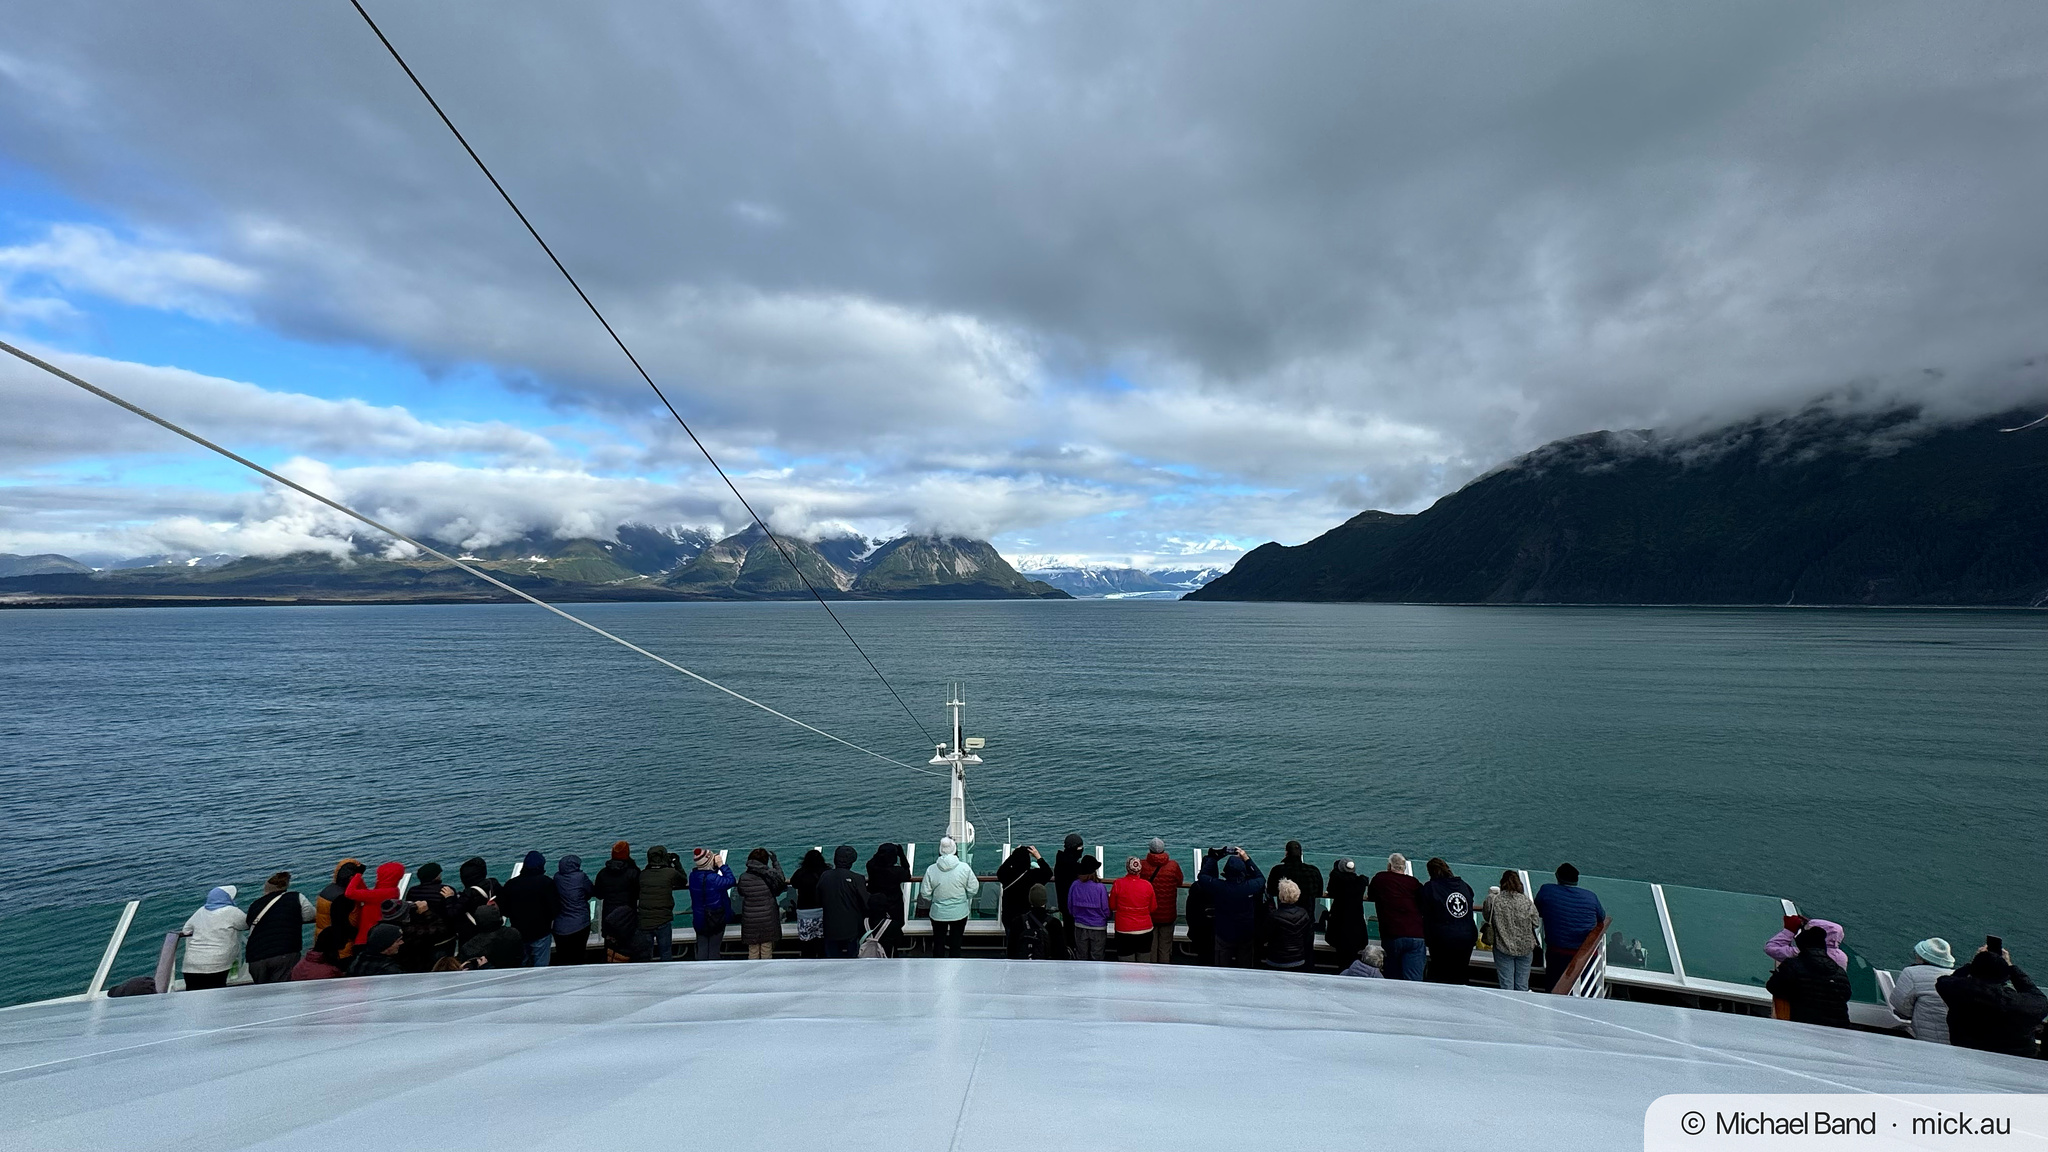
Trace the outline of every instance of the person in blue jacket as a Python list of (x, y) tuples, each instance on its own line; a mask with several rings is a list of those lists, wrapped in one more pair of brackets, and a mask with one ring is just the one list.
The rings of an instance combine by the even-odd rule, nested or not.
[(595, 886), (580, 866), (580, 857), (566, 854), (560, 860), (555, 880), (557, 899), (557, 914), (552, 924), (554, 942), (552, 964), (557, 965), (586, 963), (588, 959), (587, 944), (592, 922), (588, 901), (595, 896)]
[(1555, 871), (1556, 883), (1542, 885), (1533, 900), (1543, 924), (1546, 970), (1553, 983), (1560, 977), (1585, 939), (1607, 916), (1596, 894), (1578, 886), (1579, 872), (1571, 863), (1561, 863)]
[(724, 853), (696, 847), (693, 851), (693, 868), (689, 880), (693, 925), (696, 936), (696, 960), (715, 960), (720, 958), (720, 951), (730, 913), (728, 894), (735, 885), (736, 877), (724, 861)]
[(1259, 900), (1264, 892), (1264, 879), (1260, 870), (1241, 847), (1227, 849), (1218, 875), (1214, 858), (1206, 862), (1196, 887), (1206, 894), (1213, 910), (1214, 963), (1217, 967), (1252, 967)]

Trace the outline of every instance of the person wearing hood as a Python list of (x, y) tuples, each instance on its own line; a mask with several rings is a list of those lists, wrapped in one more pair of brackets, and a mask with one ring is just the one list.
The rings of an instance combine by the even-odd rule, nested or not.
[(304, 925), (316, 921), (318, 911), (312, 901), (303, 895), (290, 892), (291, 873), (278, 871), (269, 878), (262, 893), (247, 909), (249, 936), (245, 948), (247, 967), (253, 983), (262, 984), (287, 981), (304, 951)]
[[(458, 943), (466, 941), (482, 929), (478, 914), (485, 905), (495, 905), (501, 890), (500, 883), (488, 875), (489, 868), (483, 857), (472, 857), (459, 865), (460, 890), (455, 900), (455, 919)], [(500, 927), (505, 922), (500, 909)]]
[(1071, 958), (1083, 961), (1102, 961), (1107, 959), (1107, 938), (1111, 916), (1108, 887), (1099, 878), (1100, 864), (1091, 853), (1080, 858), (1078, 875), (1061, 899), (1074, 920), (1074, 947)]
[(1154, 914), (1157, 898), (1153, 884), (1142, 876), (1143, 862), (1138, 856), (1127, 857), (1124, 875), (1111, 885), (1109, 894), (1114, 932), (1114, 956), (1118, 961), (1147, 963), (1151, 961), (1154, 932)]
[(443, 869), (440, 864), (431, 862), (420, 865), (404, 897), (408, 913), (403, 924), (407, 946), (401, 951), (402, 964), (407, 972), (431, 971), (440, 961), (454, 957), (457, 944), (457, 924), (461, 918), (457, 901), (458, 893), (455, 888), (442, 882)]
[(1764, 943), (1764, 951), (1772, 960), (1781, 962), (1792, 959), (1800, 951), (1795, 937), (1807, 927), (1816, 927), (1823, 931), (1826, 941), (1826, 950), (1830, 959), (1846, 973), (1849, 967), (1849, 961), (1841, 946), (1845, 936), (1845, 930), (1840, 924), (1820, 919), (1788, 916), (1784, 927)]
[(334, 924), (315, 933), (312, 949), (304, 954), (290, 972), (289, 980), (293, 982), (338, 978), (345, 975), (345, 961), (341, 954), (352, 942), (352, 930), (345, 924)]
[(2026, 973), (2013, 964), (2008, 951), (1991, 952), (1988, 945), (1980, 949), (1960, 972), (1936, 980), (1937, 992), (1948, 1008), (1947, 1023), (1951, 1045), (2024, 1057), (2036, 1056), (2038, 1031), (2048, 1013), (2048, 1000)]
[(1312, 923), (1319, 911), (1319, 902), (1325, 892), (1321, 872), (1303, 859), (1300, 841), (1290, 840), (1285, 845), (1283, 860), (1272, 868), (1266, 878), (1266, 895), (1269, 902), (1277, 903), (1278, 883), (1283, 879), (1294, 880), (1300, 892), (1299, 904), (1310, 916)]
[(1018, 845), (997, 869), (996, 877), (1001, 889), (1001, 920), (1005, 931), (1006, 957), (1012, 959), (1025, 959), (1024, 918), (1029, 906), (1029, 891), (1053, 879), (1053, 871), (1034, 845)]
[(775, 855), (764, 847), (758, 847), (749, 853), (744, 871), (738, 877), (735, 886), (741, 900), (741, 936), (750, 960), (773, 959), (775, 945), (782, 939), (782, 908), (777, 899), (789, 885)]
[(1489, 893), (1481, 908), (1491, 935), (1498, 988), (1505, 990), (1527, 992), (1536, 942), (1537, 910), (1526, 893), (1520, 873), (1514, 870), (1503, 871), (1499, 885)]
[(346, 897), (359, 907), (355, 943), (358, 948), (367, 943), (370, 932), (381, 922), (381, 910), (386, 900), (398, 900), (401, 895), (399, 887), (405, 873), (404, 864), (394, 861), (388, 861), (377, 866), (374, 886), (364, 886), (360, 873), (350, 879), (345, 890)]
[(1947, 1023), (1948, 1007), (1937, 991), (1937, 980), (1952, 974), (1956, 963), (1950, 945), (1940, 937), (1919, 941), (1913, 948), (1915, 961), (1897, 972), (1888, 1001), (1893, 1013), (1909, 1022), (1911, 1035), (1916, 1039), (1946, 1045), (1951, 1042)]
[(1060, 958), (1060, 924), (1049, 912), (1045, 885), (1041, 884), (1029, 888), (1026, 910), (1020, 925), (1025, 942), (1025, 953), (1021, 959), (1039, 960)]
[(939, 842), (940, 855), (923, 875), (923, 886), (930, 903), (928, 916), (932, 927), (931, 947), (933, 956), (960, 958), (967, 916), (980, 885), (975, 872), (956, 855), (957, 845), (953, 837), (945, 836)]
[(637, 928), (637, 911), (641, 870), (631, 859), (629, 842), (621, 840), (613, 845), (609, 857), (594, 879), (594, 889), (600, 904), (600, 920), (607, 923), (611, 912), (620, 907), (634, 909)]
[(1174, 932), (1179, 910), (1179, 893), (1184, 881), (1184, 873), (1180, 866), (1168, 853), (1164, 839), (1154, 837), (1150, 842), (1147, 855), (1143, 858), (1140, 877), (1154, 886), (1153, 931), (1149, 961), (1156, 964), (1172, 963)]
[(1195, 963), (1200, 966), (1215, 966), (1214, 940), (1214, 907), (1212, 891), (1199, 883), (1200, 877), (1217, 875), (1223, 859), (1227, 854), (1224, 848), (1214, 847), (1203, 850), (1197, 881), (1188, 891), (1185, 908), (1188, 931), (1188, 941), (1195, 958)]
[(649, 935), (639, 927), (637, 907), (627, 904), (616, 904), (601, 920), (601, 932), (604, 949), (604, 958), (607, 963), (636, 963), (652, 961), (653, 954)]
[(1078, 832), (1066, 834), (1062, 847), (1055, 857), (1052, 896), (1058, 907), (1065, 936), (1064, 944), (1071, 956), (1074, 946), (1074, 918), (1066, 906), (1068, 890), (1080, 873), (1080, 862), (1084, 855), (1082, 836)]
[(1781, 962), (1765, 984), (1772, 997), (1787, 1003), (1793, 1022), (1843, 1028), (1852, 1027), (1847, 1011), (1851, 990), (1847, 973), (1829, 956), (1824, 930), (1816, 925), (1810, 925), (1800, 931), (1795, 940), (1799, 950), (1794, 956)]
[(346, 898), (345, 892), (350, 881), (365, 872), (365, 866), (359, 859), (345, 858), (338, 863), (332, 875), (332, 881), (322, 889), (315, 899), (315, 938), (332, 924), (339, 923), (348, 928), (349, 940), (340, 954), (345, 957), (352, 948), (356, 928), (354, 903)]
[(590, 902), (595, 897), (595, 885), (581, 867), (580, 856), (564, 855), (560, 860), (554, 880), (557, 900), (557, 911), (550, 928), (555, 938), (553, 963), (559, 965), (583, 964), (589, 962), (588, 945), (592, 922)]
[(247, 930), (247, 920), (243, 911), (235, 905), (236, 885), (225, 885), (211, 888), (202, 906), (185, 921), (181, 931), (189, 937), (184, 953), (184, 975), (187, 991), (224, 987), (240, 952), (241, 934)]
[(362, 977), (401, 974), (403, 969), (397, 956), (403, 946), (403, 931), (396, 925), (378, 922), (358, 945), (348, 973), (352, 977)]
[(515, 969), (524, 966), (526, 958), (526, 944), (519, 931), (505, 922), (499, 908), (492, 903), (477, 908), (475, 931), (459, 945), (457, 958), (464, 968)]
[(881, 844), (866, 866), (870, 929), (886, 919), (888, 923), (879, 940), (888, 957), (900, 954), (904, 941), (903, 927), (906, 922), (904, 888), (913, 878), (902, 847), (894, 842)]
[(687, 872), (682, 868), (680, 859), (660, 844), (648, 850), (646, 867), (640, 871), (637, 904), (639, 925), (647, 933), (654, 960), (665, 961), (672, 959), (675, 904), (674, 892), (687, 886)]
[(791, 879), (791, 886), (795, 894), (795, 913), (800, 957), (814, 959), (823, 957), (823, 912), (818, 893), (818, 882), (830, 869), (820, 850), (815, 847), (806, 851)]
[(731, 910), (728, 894), (736, 883), (736, 878), (725, 862), (725, 853), (700, 847), (693, 849), (693, 868), (689, 878), (691, 897), (696, 959), (706, 961), (719, 959)]
[(1261, 871), (1240, 846), (1222, 858), (1220, 870), (1211, 871), (1215, 863), (1205, 864), (1204, 873), (1197, 881), (1197, 888), (1206, 892), (1213, 915), (1214, 961), (1215, 966), (1245, 968), (1252, 966), (1256, 934), (1258, 905), (1265, 886)]
[(1372, 877), (1368, 885), (1367, 898), (1373, 902), (1387, 961), (1384, 971), (1388, 978), (1421, 981), (1425, 975), (1426, 952), (1423, 917), (1420, 906), (1421, 885), (1410, 873), (1406, 857), (1400, 853), (1391, 853), (1386, 869)]
[(866, 929), (866, 919), (869, 909), (869, 898), (864, 878), (852, 869), (858, 858), (857, 850), (851, 845), (841, 845), (835, 849), (833, 859), (834, 867), (819, 878), (818, 893), (823, 911), (824, 953), (827, 958), (857, 958), (860, 940)]
[(1433, 983), (1466, 984), (1469, 980), (1471, 955), (1477, 943), (1478, 933), (1473, 916), (1474, 894), (1469, 884), (1456, 875), (1445, 860), (1433, 857), (1425, 864), (1431, 879), (1421, 887), (1419, 902), (1423, 912), (1427, 959), (1426, 978)]
[(558, 906), (553, 878), (547, 874), (545, 857), (537, 850), (526, 853), (519, 871), (501, 887), (497, 903), (507, 923), (518, 932), (526, 946), (526, 967), (545, 967), (550, 965), (553, 941), (552, 925)]
[(1325, 938), (1340, 968), (1346, 964), (1345, 957), (1357, 957), (1368, 942), (1364, 903), (1366, 888), (1365, 878), (1359, 875), (1354, 860), (1341, 857), (1334, 862), (1329, 875), (1326, 893), (1330, 901), (1325, 930)]
[(1283, 879), (1275, 890), (1277, 902), (1268, 919), (1263, 962), (1267, 968), (1286, 970), (1309, 971), (1314, 953), (1314, 923), (1307, 910), (1303, 907), (1301, 890), (1292, 879)]

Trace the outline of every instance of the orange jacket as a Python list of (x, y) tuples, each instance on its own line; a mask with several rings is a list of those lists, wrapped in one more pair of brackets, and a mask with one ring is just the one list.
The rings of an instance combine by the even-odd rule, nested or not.
[(1111, 885), (1110, 901), (1116, 931), (1120, 933), (1144, 933), (1152, 930), (1156, 895), (1153, 883), (1139, 876), (1127, 875)]

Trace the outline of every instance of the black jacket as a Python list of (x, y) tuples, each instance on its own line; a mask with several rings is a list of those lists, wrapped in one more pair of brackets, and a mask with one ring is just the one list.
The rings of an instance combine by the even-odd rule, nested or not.
[(1803, 949), (1795, 957), (1782, 962), (1766, 983), (1767, 990), (1775, 997), (1788, 1003), (1792, 1021), (1847, 1029), (1851, 1026), (1847, 1011), (1851, 990), (1847, 975), (1827, 954), (1825, 947)]
[(735, 886), (741, 899), (742, 942), (750, 946), (778, 942), (782, 937), (782, 909), (776, 899), (788, 885), (778, 864), (771, 862), (749, 862), (737, 879)]
[(2010, 967), (2010, 983), (1992, 983), (1964, 970), (1936, 981), (1936, 990), (1946, 1004), (1951, 1045), (2021, 1056), (2034, 1056), (2036, 1048), (2036, 1035), (2048, 1011), (2048, 999), (2022, 970), (2016, 966)]
[(1002, 920), (1006, 927), (1014, 929), (1021, 925), (1029, 905), (1029, 893), (1032, 886), (1054, 879), (1053, 869), (1040, 858), (1035, 858), (1021, 848), (1012, 853), (997, 870), (996, 877), (1002, 891)]
[(550, 935), (559, 903), (553, 878), (541, 869), (527, 869), (503, 884), (497, 901), (507, 922), (519, 932), (523, 940), (530, 944)]
[(595, 892), (601, 904), (599, 921), (602, 925), (613, 911), (621, 907), (634, 910), (637, 918), (638, 900), (641, 875), (641, 869), (629, 859), (610, 858), (592, 880)]
[(525, 943), (517, 930), (505, 923), (495, 907), (479, 909), (479, 922), (472, 934), (458, 947), (458, 958), (465, 961), (482, 959), (485, 966), (494, 969), (512, 969), (525, 966)]
[(1473, 916), (1474, 902), (1472, 888), (1457, 876), (1434, 877), (1422, 886), (1419, 901), (1424, 921), (1425, 939), (1430, 942), (1453, 946), (1464, 946), (1476, 943), (1478, 934)]
[(287, 891), (259, 896), (247, 909), (247, 921), (251, 926), (245, 948), (245, 958), (250, 962), (304, 951), (304, 924), (312, 922), (309, 906), (297, 893)]
[(479, 932), (479, 912), (486, 904), (494, 904), (501, 890), (499, 882), (488, 876), (488, 864), (480, 857), (473, 857), (459, 867), (460, 890), (456, 902), (457, 907), (456, 928), (458, 939), (466, 940)]
[(819, 878), (817, 886), (818, 898), (823, 911), (823, 937), (829, 941), (857, 940), (864, 934), (868, 897), (865, 879), (850, 867), (858, 855), (849, 848), (842, 848), (835, 853), (835, 867)]
[(789, 881), (796, 894), (796, 907), (800, 909), (817, 908), (821, 907), (818, 888), (820, 880), (830, 870), (816, 849), (806, 853), (795, 872), (789, 876)]
[(1068, 847), (1056, 853), (1053, 869), (1053, 887), (1052, 894), (1064, 914), (1065, 894), (1080, 874), (1080, 861), (1086, 853), (1082, 847)]
[(1366, 879), (1355, 871), (1347, 872), (1333, 868), (1326, 891), (1331, 902), (1325, 929), (1326, 938), (1341, 965), (1346, 964), (1366, 946), (1368, 939), (1364, 906)]
[(1267, 917), (1264, 960), (1269, 966), (1290, 968), (1306, 966), (1313, 958), (1313, 921), (1306, 909), (1299, 904), (1279, 904)]
[(1315, 901), (1323, 895), (1324, 886), (1321, 873), (1296, 855), (1290, 855), (1271, 869), (1267, 877), (1266, 892), (1268, 897), (1277, 903), (1279, 882), (1283, 879), (1293, 880), (1299, 886), (1301, 894), (1299, 903), (1304, 910), (1314, 910), (1317, 906)]
[(914, 879), (900, 845), (887, 842), (866, 865), (868, 914), (872, 921), (885, 916), (892, 920), (891, 938), (898, 937), (905, 919), (902, 885)]

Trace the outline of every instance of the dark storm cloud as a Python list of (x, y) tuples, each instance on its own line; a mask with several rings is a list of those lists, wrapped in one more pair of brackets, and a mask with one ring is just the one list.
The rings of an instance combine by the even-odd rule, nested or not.
[[(1969, 411), (2008, 402), (2029, 382), (2002, 368), (2048, 345), (2048, 10), (2036, 5), (1619, 4), (587, 5), (382, 5), (372, 10), (689, 411), (732, 444), (770, 444), (898, 478), (938, 440), (979, 460), (979, 475), (1148, 493), (1120, 478), (1164, 464), (1212, 482), (1301, 494), (1252, 526), (1187, 525), (1188, 531), (1295, 535), (1369, 503), (1412, 504), (1544, 439), (1602, 426), (1684, 425), (1738, 417), (1867, 378), (1870, 392)], [(13, 14), (0, 61), (0, 149), (118, 216), (248, 271), (235, 307), (297, 335), (397, 345), (428, 361), (489, 360), (567, 394), (637, 414), (645, 395), (345, 5), (138, 4), (35, 7)]]

